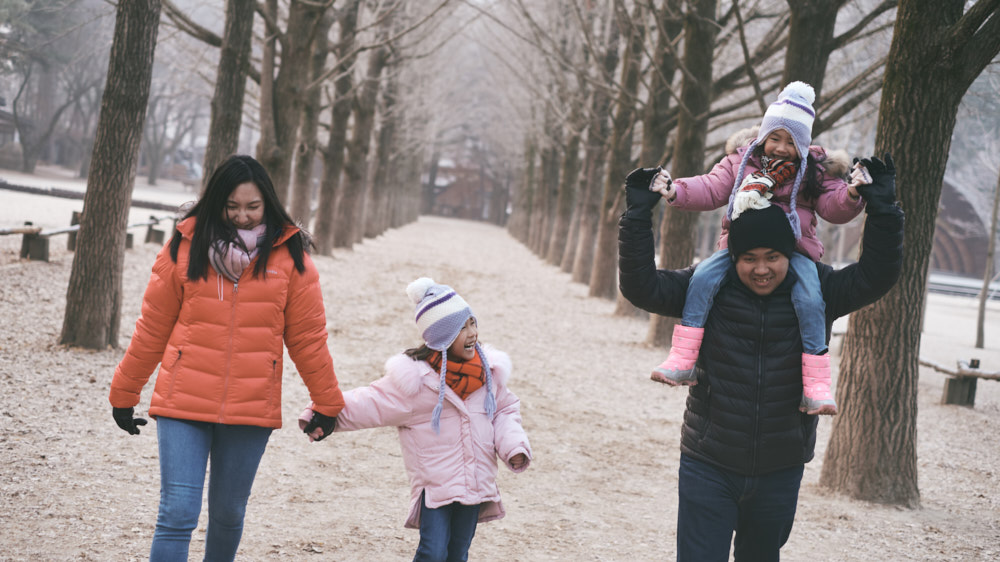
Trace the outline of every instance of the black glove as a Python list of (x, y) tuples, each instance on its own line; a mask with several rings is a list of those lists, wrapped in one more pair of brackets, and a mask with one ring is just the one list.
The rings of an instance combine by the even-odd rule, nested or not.
[(629, 173), (626, 178), (625, 186), (626, 209), (624, 216), (631, 218), (648, 218), (651, 211), (662, 197), (660, 193), (649, 189), (654, 178), (661, 168), (638, 168)]
[(324, 415), (314, 409), (312, 418), (309, 422), (303, 429), (304, 433), (309, 434), (317, 428), (317, 427), (322, 429), (322, 435), (316, 438), (315, 441), (320, 441), (333, 433), (336, 426), (337, 418)]
[(884, 161), (873, 156), (859, 160), (867, 169), (872, 178), (872, 184), (857, 185), (857, 190), (866, 202), (866, 211), (870, 214), (882, 214), (896, 206), (895, 171), (894, 163), (890, 154), (885, 152)]
[(139, 426), (143, 426), (147, 424), (147, 420), (143, 418), (133, 418), (134, 408), (119, 408), (113, 407), (113, 417), (118, 426), (125, 431), (132, 435), (136, 435), (140, 434)]

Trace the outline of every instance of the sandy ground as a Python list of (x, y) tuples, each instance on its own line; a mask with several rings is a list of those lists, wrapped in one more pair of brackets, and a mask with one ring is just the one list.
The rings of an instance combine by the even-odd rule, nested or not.
[[(505, 520), (480, 526), (469, 557), (478, 560), (670, 560), (674, 555), (679, 432), (685, 392), (649, 382), (648, 373), (666, 354), (645, 344), (646, 322), (613, 315), (614, 303), (587, 297), (587, 289), (532, 254), (500, 228), (478, 223), (428, 217), (330, 257), (317, 257), (329, 320), (330, 346), (342, 388), (355, 388), (379, 377), (386, 357), (419, 342), (404, 287), (422, 274), (457, 287), (480, 318), (480, 338), (509, 352), (515, 365), (510, 387), (521, 397), (523, 418), (536, 455), (530, 470), (517, 476), (501, 468), (500, 483), (508, 513)], [(127, 436), (112, 421), (106, 395), (114, 369), (129, 341), (157, 247), (140, 243), (126, 253), (121, 348), (96, 353), (57, 346), (72, 260), (61, 239), (53, 239), (50, 263), (19, 261), (20, 236), (0, 236), (0, 452), (0, 560), (142, 560), (148, 556), (158, 501), (157, 446), (152, 424), (139, 436)], [(918, 445), (921, 509), (910, 510), (855, 501), (824, 491), (817, 483), (831, 424), (822, 420), (816, 460), (807, 465), (795, 528), (783, 554), (788, 561), (997, 560), (1000, 554), (1000, 382), (980, 381), (975, 408), (940, 405), (944, 375), (922, 368), (919, 385)], [(250, 502), (239, 560), (405, 560), (413, 557), (418, 532), (402, 528), (409, 492), (393, 428), (342, 434), (312, 445), (293, 427), (308, 394), (288, 361), (283, 400), (285, 428), (272, 434)], [(976, 300), (931, 294), (920, 356), (950, 366), (959, 358), (980, 357), (986, 370), (1000, 370), (1000, 305), (991, 302), (987, 315), (987, 350), (974, 350)], [(63, 227), (83, 202), (0, 190), (0, 226), (16, 226), (29, 219), (42, 226)], [(33, 178), (1, 170), (0, 177), (14, 183), (63, 181), (48, 170)], [(192, 559), (202, 558), (205, 511), (192, 543)], [(191, 196), (168, 184), (160, 197), (179, 202)], [(132, 214), (141, 221), (152, 213), (138, 208)], [(150, 383), (138, 411), (148, 408)]]

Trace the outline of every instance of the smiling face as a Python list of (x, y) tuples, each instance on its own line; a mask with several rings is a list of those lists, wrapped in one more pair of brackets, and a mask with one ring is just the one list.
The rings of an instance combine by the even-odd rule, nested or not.
[(246, 182), (237, 186), (229, 196), (225, 207), (223, 219), (239, 229), (250, 230), (263, 222), (265, 205), (260, 189), (253, 182)]
[(764, 142), (764, 154), (772, 158), (783, 160), (793, 161), (798, 159), (798, 154), (793, 137), (786, 129), (776, 129), (767, 135)]
[(475, 346), (478, 339), (478, 327), (475, 317), (470, 317), (448, 349), (448, 359), (462, 362), (470, 360), (474, 358), (476, 353)]
[(773, 292), (787, 276), (789, 265), (789, 259), (783, 254), (770, 248), (761, 247), (744, 252), (737, 257), (735, 265), (738, 277), (751, 291), (760, 296), (766, 296)]

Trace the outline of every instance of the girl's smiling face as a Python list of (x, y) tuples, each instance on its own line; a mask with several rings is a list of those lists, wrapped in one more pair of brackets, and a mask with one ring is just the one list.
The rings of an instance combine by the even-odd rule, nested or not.
[(475, 318), (470, 316), (456, 338), (448, 349), (448, 359), (462, 362), (474, 359), (476, 351), (475, 346), (478, 339), (478, 326)]
[(237, 186), (229, 196), (224, 213), (223, 219), (239, 229), (250, 230), (263, 222), (265, 205), (260, 189), (253, 182), (246, 182)]
[(763, 153), (769, 157), (783, 160), (792, 161), (797, 160), (799, 156), (792, 136), (786, 129), (776, 129), (767, 135), (765, 139)]

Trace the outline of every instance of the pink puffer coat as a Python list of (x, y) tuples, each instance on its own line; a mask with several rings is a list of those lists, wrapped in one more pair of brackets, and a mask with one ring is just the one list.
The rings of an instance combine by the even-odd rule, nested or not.
[[(810, 152), (817, 161), (823, 173), (821, 185), (824, 193), (814, 200), (807, 200), (800, 192), (796, 202), (796, 210), (800, 220), (801, 236), (796, 248), (818, 262), (825, 250), (816, 235), (817, 215), (832, 224), (845, 224), (859, 215), (864, 208), (864, 199), (852, 200), (849, 196), (847, 183), (842, 177), (850, 167), (847, 154), (842, 151), (828, 153), (820, 146), (810, 146)], [(676, 197), (669, 205), (678, 208), (694, 211), (707, 211), (727, 206), (747, 144), (756, 137), (756, 128), (736, 132), (727, 143), (727, 154), (708, 174), (686, 178), (675, 179)], [(775, 188), (771, 202), (778, 205), (787, 213), (793, 182), (789, 181)], [(760, 160), (752, 155), (744, 169), (744, 178), (760, 169)], [(728, 218), (724, 217), (718, 248), (723, 249), (728, 247)]]
[[(497, 407), (492, 421), (487, 415), (484, 408), (485, 388), (477, 389), (465, 401), (447, 387), (438, 435), (431, 427), (431, 414), (438, 400), (439, 375), (427, 362), (414, 360), (404, 354), (393, 356), (386, 363), (386, 375), (368, 386), (344, 392), (345, 406), (338, 417), (336, 432), (387, 426), (397, 427), (405, 465), (411, 485), (411, 503), (405, 528), (419, 528), (421, 491), (425, 493), (427, 506), (435, 508), (455, 502), (467, 505), (482, 504), (479, 514), (479, 522), (501, 519), (505, 514), (496, 482), (498, 457), (517, 473), (525, 470), (530, 463), (531, 449), (521, 422), (519, 399), (505, 386), (511, 372), (511, 362), (507, 354), (488, 346), (482, 346), (492, 370)], [(530, 460), (517, 471), (510, 467), (509, 460), (521, 452)]]

